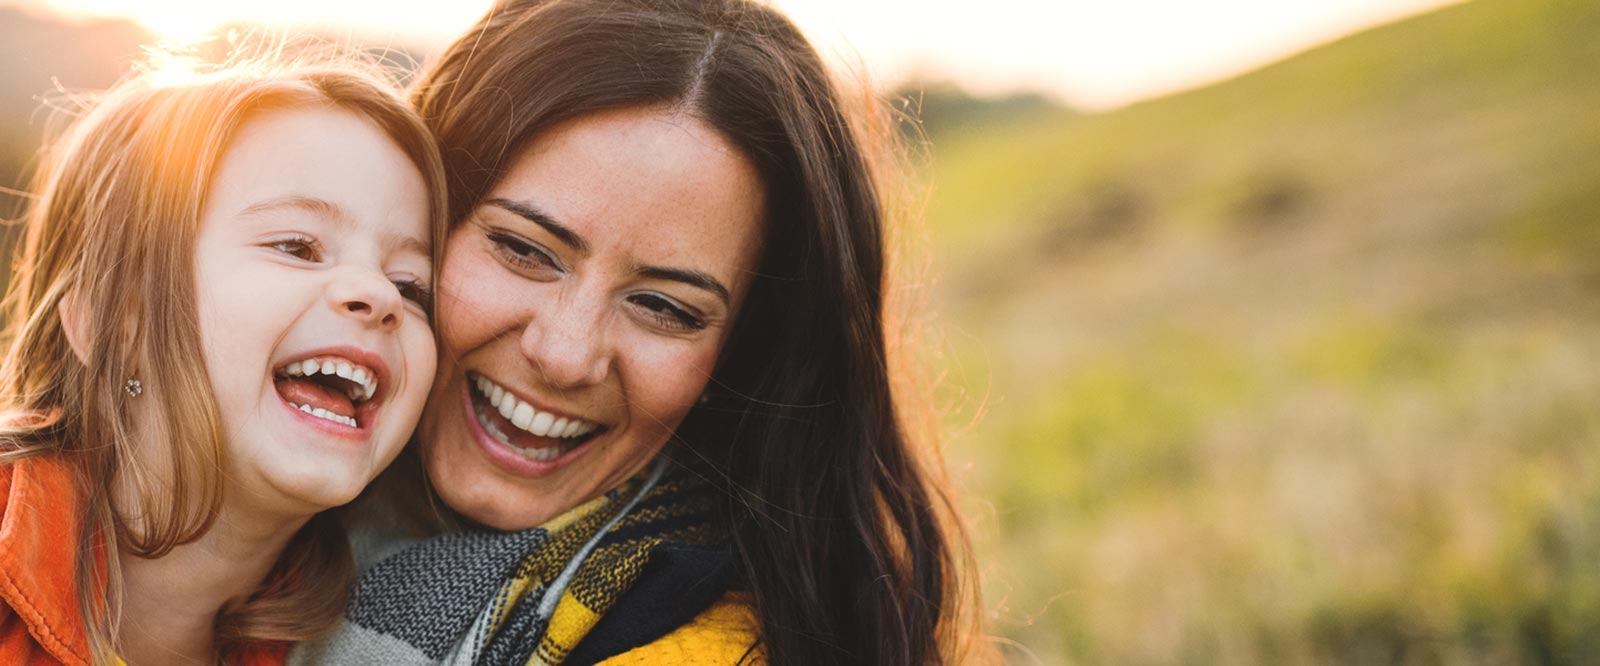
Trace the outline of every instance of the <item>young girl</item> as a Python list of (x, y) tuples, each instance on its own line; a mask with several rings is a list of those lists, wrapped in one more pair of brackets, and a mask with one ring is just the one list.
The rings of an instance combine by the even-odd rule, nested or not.
[(271, 65), (258, 62), (179, 77), (158, 69), (121, 84), (55, 142), (40, 171), (8, 302), (8, 348), (0, 381), (0, 664), (75, 664), (278, 663), (285, 643), (317, 636), (338, 619), (351, 579), (348, 546), (336, 520), (322, 511), (352, 500), (401, 448), (414, 426), (433, 377), (435, 358), (428, 293), (445, 217), (442, 169), (434, 144), (389, 82), (346, 63)]

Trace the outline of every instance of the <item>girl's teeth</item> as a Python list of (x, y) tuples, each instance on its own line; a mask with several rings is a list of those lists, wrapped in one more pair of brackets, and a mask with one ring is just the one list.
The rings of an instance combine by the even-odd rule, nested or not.
[(377, 388), (377, 379), (372, 371), (355, 363), (344, 360), (330, 359), (308, 359), (303, 361), (287, 365), (282, 371), (285, 375), (296, 376), (312, 376), (320, 374), (334, 375), (349, 380), (355, 384), (347, 390), (347, 395), (354, 401), (370, 400), (375, 395)]
[[(485, 377), (473, 374), (470, 380), (487, 407), (493, 409), (514, 426), (536, 436), (563, 439), (584, 435), (596, 429), (598, 425), (577, 419), (558, 417), (554, 414), (540, 411), (528, 404), (519, 400), (512, 394)], [(549, 447), (549, 458), (535, 459), (552, 459), (560, 453), (560, 447)], [(541, 450), (512, 447), (523, 453)], [(485, 422), (489, 422), (484, 414), (480, 414)]]
[(293, 403), (288, 403), (293, 407), (303, 412), (313, 416), (352, 427), (359, 427), (354, 418), (345, 416), (327, 411), (321, 408), (314, 408), (308, 405), (296, 405)]

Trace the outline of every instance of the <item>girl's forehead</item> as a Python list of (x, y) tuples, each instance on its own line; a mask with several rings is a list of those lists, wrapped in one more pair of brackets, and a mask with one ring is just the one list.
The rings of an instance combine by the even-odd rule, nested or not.
[(372, 121), (356, 113), (334, 108), (300, 108), (268, 111), (247, 120), (225, 152), (213, 176), (202, 219), (264, 223), (314, 220), (344, 228), (404, 237), (396, 241), (422, 249), (424, 256), (432, 244), (427, 190), (421, 174), (401, 148)]

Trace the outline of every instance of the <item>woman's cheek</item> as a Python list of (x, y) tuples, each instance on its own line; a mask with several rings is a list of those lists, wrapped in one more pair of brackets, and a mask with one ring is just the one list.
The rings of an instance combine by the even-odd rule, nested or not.
[(631, 373), (638, 379), (630, 392), (636, 407), (641, 407), (654, 418), (674, 428), (694, 405), (705, 389), (718, 354), (719, 340), (711, 336), (693, 340), (650, 340), (648, 353), (636, 355), (637, 371)]

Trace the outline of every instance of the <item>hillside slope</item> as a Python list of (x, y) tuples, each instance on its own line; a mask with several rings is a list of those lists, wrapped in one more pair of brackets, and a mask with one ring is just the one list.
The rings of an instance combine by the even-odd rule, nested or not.
[(1600, 652), (1600, 507), (1600, 247), (1600, 4), (1556, 1), (1468, 3), (1368, 31), (1227, 82), (1106, 114), (1052, 118), (945, 133), (935, 146), (929, 222), (942, 275), (935, 295), (948, 353), (953, 458), (971, 493), (996, 626), (1046, 663), (1568, 663)]

